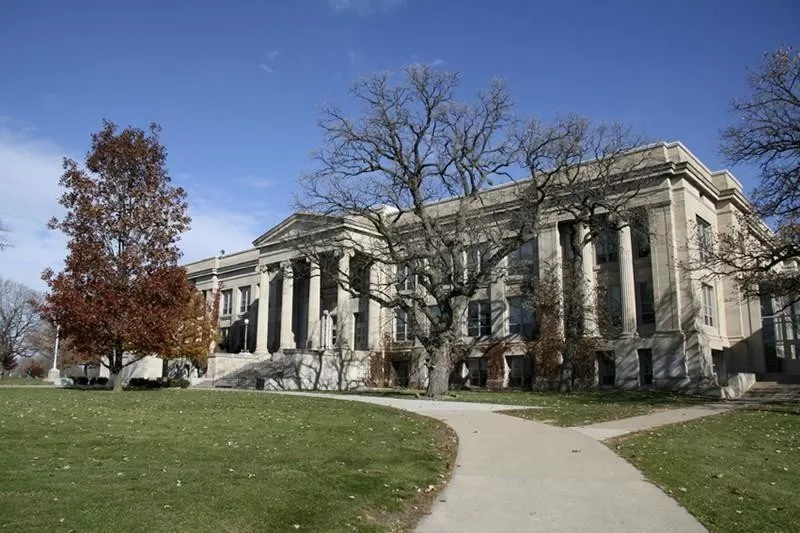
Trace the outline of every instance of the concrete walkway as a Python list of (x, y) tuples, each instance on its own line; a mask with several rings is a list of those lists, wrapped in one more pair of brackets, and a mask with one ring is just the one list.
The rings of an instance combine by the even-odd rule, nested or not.
[(600, 441), (631, 433), (650, 429), (670, 424), (679, 423), (695, 419), (723, 413), (749, 405), (744, 402), (728, 402), (726, 403), (713, 403), (682, 408), (660, 411), (649, 414), (612, 421), (570, 428), (592, 438)]
[(309, 394), (326, 398), (374, 403), (408, 410), (442, 420), (455, 430), (459, 438), (458, 458), (452, 479), (433, 507), (432, 512), (420, 522), (417, 531), (422, 533), (457, 532), (462, 533), (496, 531), (509, 532), (553, 531), (568, 532), (701, 532), (705, 530), (690, 514), (655, 486), (644, 479), (641, 473), (602, 444), (582, 433), (491, 412), (499, 409), (520, 407), (468, 403), (321, 394)]

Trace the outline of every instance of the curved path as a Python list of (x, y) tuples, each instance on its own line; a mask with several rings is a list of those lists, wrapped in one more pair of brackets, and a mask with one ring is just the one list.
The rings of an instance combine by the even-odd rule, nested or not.
[(582, 433), (492, 412), (497, 410), (520, 407), (443, 401), (411, 400), (377, 397), (303, 393), (294, 393), (373, 403), (404, 409), (442, 420), (455, 430), (459, 438), (458, 457), (453, 477), (428, 516), (419, 523), (417, 531), (425, 533), (502, 531), (507, 532), (551, 531), (570, 532), (701, 532), (705, 530), (699, 522), (658, 488), (644, 479), (641, 473), (602, 444)]

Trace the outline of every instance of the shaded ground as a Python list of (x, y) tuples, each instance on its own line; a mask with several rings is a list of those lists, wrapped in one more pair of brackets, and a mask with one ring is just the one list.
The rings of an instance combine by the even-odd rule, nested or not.
[[(707, 403), (710, 399), (667, 392), (600, 390), (565, 394), (546, 392), (514, 391), (509, 392), (471, 391), (451, 391), (444, 401), (456, 401), (499, 404), (513, 406), (537, 407), (537, 409), (506, 410), (505, 414), (564, 427), (578, 426), (652, 413), (657, 411)], [(374, 396), (405, 398), (422, 395), (423, 391), (393, 390), (381, 390), (352, 393)]]
[(236, 531), (377, 531), (410, 528), (446, 477), (455, 451), (453, 435), (440, 421), (377, 406), (304, 397), (229, 392), (168, 390), (115, 393), (101, 391), (7, 388), (0, 391), (0, 471), (4, 480), (0, 486), (0, 531)]
[(642, 432), (610, 441), (610, 446), (681, 503), (712, 532), (800, 532), (800, 464), (800, 407), (796, 402), (758, 406)]

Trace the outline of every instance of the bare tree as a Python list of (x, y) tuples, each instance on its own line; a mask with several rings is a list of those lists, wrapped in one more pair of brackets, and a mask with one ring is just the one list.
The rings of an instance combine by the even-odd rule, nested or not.
[(749, 98), (734, 101), (733, 108), (739, 119), (738, 123), (722, 132), (722, 152), (732, 164), (757, 164), (760, 170), (760, 182), (751, 196), (752, 210), (743, 214), (734, 226), (718, 236), (716, 246), (705, 246), (705, 268), (735, 275), (746, 293), (757, 295), (761, 288), (769, 287), (770, 292), (794, 300), (800, 295), (800, 193), (800, 55), (788, 47), (765, 55), (762, 65), (748, 74)]
[(36, 347), (33, 340), (42, 323), (37, 307), (40, 295), (26, 286), (17, 282), (0, 278), (0, 360), (6, 369), (12, 368), (18, 363), (19, 359), (30, 357), (36, 354)]
[[(534, 122), (517, 137), (524, 164), (532, 177), (530, 188), (536, 191), (537, 201), (524, 206), (535, 210), (524, 214), (539, 220), (545, 213), (550, 220), (567, 220), (562, 229), (566, 235), (563, 257), (563, 278), (555, 281), (562, 283), (561, 311), (564, 325), (564, 339), (559, 390), (570, 391), (574, 383), (574, 372), (579, 350), (588, 336), (598, 337), (601, 332), (595, 327), (590, 329), (589, 317), (593, 315), (596, 324), (598, 292), (588, 289), (584, 271), (585, 254), (589, 245), (626, 227), (640, 226), (643, 216), (634, 205), (646, 181), (646, 176), (642, 174), (649, 160), (649, 149), (641, 149), (644, 140), (619, 123), (593, 125), (583, 117), (567, 116), (543, 131), (540, 124)], [(615, 245), (612, 238), (608, 245)]]
[[(439, 72), (424, 66), (411, 66), (398, 84), (386, 73), (366, 77), (354, 86), (352, 94), (365, 109), (360, 119), (349, 119), (336, 107), (325, 108), (321, 124), (326, 146), (316, 155), (318, 170), (301, 178), (304, 195), (300, 209), (350, 219), (363, 228), (363, 234), (337, 235), (325, 240), (305, 241), (303, 253), (314, 257), (336, 245), (356, 249), (379, 274), (372, 279), (368, 291), (360, 291), (384, 307), (399, 310), (427, 354), (429, 375), (427, 394), (435, 397), (447, 392), (452, 348), (463, 339), (461, 326), (469, 300), (482, 285), (490, 281), (501, 259), (535, 235), (536, 221), (509, 213), (507, 203), (519, 199), (512, 189), (496, 188), (490, 203), (485, 193), (491, 186), (507, 178), (516, 156), (516, 147), (508, 132), (513, 123), (511, 98), (502, 83), (495, 82), (472, 103), (462, 102), (455, 97), (460, 78), (455, 73)], [(359, 269), (342, 273), (343, 287), (356, 294), (363, 285), (355, 278)]]
[[(590, 221), (594, 232), (601, 213), (618, 225), (624, 222), (616, 218), (633, 194), (620, 176), (633, 168), (627, 155), (632, 137), (619, 126), (591, 127), (586, 120), (571, 117), (550, 125), (535, 120), (522, 125), (514, 118), (511, 98), (502, 83), (495, 82), (471, 104), (457, 99), (458, 75), (413, 65), (398, 84), (386, 73), (368, 77), (355, 84), (352, 95), (363, 107), (362, 117), (352, 120), (336, 107), (325, 108), (321, 122), (325, 146), (316, 156), (318, 170), (301, 178), (304, 196), (298, 203), (301, 210), (321, 214), (346, 226), (348, 231), (333, 233), (314, 232), (308, 239), (296, 234), (302, 252), (321, 264), (329, 250), (339, 247), (357, 251), (359, 260), (338, 272), (342, 289), (372, 299), (384, 307), (396, 310), (428, 355), (428, 396), (438, 396), (446, 392), (454, 351), (463, 352), (466, 345), (488, 335), (484, 324), (462, 326), (468, 304), (478, 290), (502, 274), (502, 260), (536, 235), (544, 209)], [(525, 180), (514, 181), (512, 171), (527, 172)], [(360, 262), (368, 268), (352, 268)]]

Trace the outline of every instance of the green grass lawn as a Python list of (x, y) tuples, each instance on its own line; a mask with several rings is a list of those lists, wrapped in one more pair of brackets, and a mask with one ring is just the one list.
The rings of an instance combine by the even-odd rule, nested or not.
[(800, 529), (800, 408), (796, 403), (768, 406), (727, 413), (615, 439), (610, 444), (620, 454), (681, 503), (712, 532), (728, 533), (775, 532), (795, 533)]
[(0, 378), (0, 386), (15, 385), (46, 385), (53, 386), (53, 384), (45, 381), (41, 379), (36, 379), (32, 378), (30, 379), (23, 377), (14, 377), (4, 376)]
[[(604, 390), (560, 394), (552, 392), (510, 391), (495, 392), (491, 391), (459, 391), (450, 392), (444, 400), (538, 407), (540, 409), (524, 409), (501, 411), (506, 414), (559, 426), (569, 427), (614, 420), (651, 413), (655, 411), (708, 403), (710, 399), (667, 392)], [(359, 392), (360, 394), (405, 397), (423, 395), (423, 391), (398, 390), (371, 392)]]
[(379, 531), (408, 529), (427, 507), (448, 474), (457, 447), (452, 432), (440, 422), (391, 409), (354, 402), (314, 398), (238, 392), (175, 390), (124, 392), (8, 388), (0, 391), (0, 531), (250, 532), (263, 531)]

